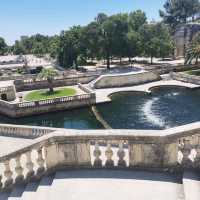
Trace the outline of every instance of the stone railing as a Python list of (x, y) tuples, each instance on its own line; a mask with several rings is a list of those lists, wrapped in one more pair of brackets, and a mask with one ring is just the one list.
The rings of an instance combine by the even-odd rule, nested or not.
[(13, 91), (13, 86), (10, 86), (6, 87), (1, 87), (0, 89), (0, 93), (6, 92), (9, 91)]
[(74, 96), (62, 97), (51, 99), (36, 101), (29, 102), (13, 103), (1, 100), (0, 101), (0, 113), (7, 116), (12, 117), (18, 117), (27, 116), (44, 113), (62, 110), (67, 109), (69, 109), (92, 105), (96, 103), (96, 97), (95, 93), (86, 93), (88, 94), (83, 94)]
[(52, 128), (39, 127), (37, 127), (31, 126), (33, 127), (27, 126), (12, 125), (8, 124), (0, 124), (0, 136), (13, 137), (21, 138), (34, 139), (43, 136), (52, 132), (56, 130)]
[(175, 73), (176, 72), (171, 72), (170, 75), (172, 79), (185, 82), (195, 84), (200, 85), (200, 78), (199, 76), (191, 75), (187, 74), (183, 72)]
[(87, 130), (83, 131), (60, 129), (34, 140), (32, 144), (4, 155), (0, 157), (1, 168), (0, 184), (2, 188), (12, 187), (12, 185), (40, 178), (44, 175), (59, 169), (84, 168), (113, 168), (159, 170), (171, 171), (180, 170), (180, 173), (184, 168), (191, 169), (200, 169), (200, 122), (167, 130), (160, 131), (122, 130)]
[[(56, 77), (53, 83), (54, 87), (60, 87), (64, 86), (77, 85), (78, 83), (87, 84), (99, 76), (96, 74), (87, 74), (85, 75), (67, 76), (62, 76)], [(29, 78), (31, 79), (27, 79), (21, 80), (23, 79), (17, 80), (15, 80), (14, 83), (17, 91), (31, 90), (38, 89), (44, 89), (48, 87), (48, 83), (47, 80), (40, 80), (36, 78)]]

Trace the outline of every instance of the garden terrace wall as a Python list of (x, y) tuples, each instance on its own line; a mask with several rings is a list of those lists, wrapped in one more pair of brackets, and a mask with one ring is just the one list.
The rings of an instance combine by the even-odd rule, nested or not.
[(15, 103), (11, 103), (4, 101), (0, 100), (0, 113), (9, 117), (13, 117), (14, 118), (28, 116), (45, 113), (63, 110), (69, 110), (75, 108), (83, 107), (92, 105), (96, 103), (96, 97), (95, 93), (89, 93), (87, 94), (77, 95), (75, 96), (63, 97), (51, 99), (36, 101), (29, 102)]
[[(76, 85), (79, 83), (86, 84), (90, 82), (98, 77), (98, 75), (94, 74), (90, 75), (87, 75), (62, 77), (57, 77), (53, 82), (53, 86), (56, 87), (68, 86), (72, 85)], [(24, 80), (15, 80), (14, 82), (16, 89), (18, 92), (23, 91), (33, 90), (38, 89), (43, 89), (48, 88), (48, 82), (45, 80), (26, 79)]]
[(154, 65), (149, 67), (149, 65), (146, 69), (147, 71), (151, 71), (152, 72), (160, 75), (165, 74), (172, 72), (180, 72), (188, 70), (197, 69), (199, 69), (199, 65), (175, 65), (163, 64), (161, 65)]
[(97, 89), (104, 88), (123, 87), (130, 86), (147, 83), (149, 82), (156, 81), (160, 80), (161, 78), (160, 76), (154, 73), (147, 71), (143, 71), (136, 73), (118, 74), (113, 74), (103, 75), (96, 79), (92, 86), (92, 87)]
[(200, 76), (192, 75), (187, 74), (183, 72), (175, 73), (176, 72), (171, 72), (170, 75), (172, 79), (180, 81), (194, 84), (199, 85), (200, 85)]
[[(155, 130), (76, 130), (58, 129), (53, 132), (43, 136), (34, 140), (32, 144), (23, 147), (10, 153), (6, 153), (0, 157), (0, 162), (4, 167), (3, 171), (0, 172), (0, 184), (3, 188), (12, 187), (13, 183), (18, 184), (18, 181), (27, 181), (34, 177), (39, 178), (43, 176), (47, 173), (53, 172), (59, 169), (90, 168), (101, 168), (108, 169), (112, 168), (157, 170), (172, 171), (177, 171), (181, 172), (183, 169), (198, 170), (200, 169), (200, 122), (191, 124), (166, 130), (157, 131)], [(11, 163), (13, 160), (17, 167), (11, 167)], [(192, 151), (196, 150), (196, 155), (192, 157)], [(118, 158), (114, 160), (114, 154)], [(35, 155), (37, 159), (33, 159), (34, 155)], [(35, 151), (37, 155), (33, 154)]]

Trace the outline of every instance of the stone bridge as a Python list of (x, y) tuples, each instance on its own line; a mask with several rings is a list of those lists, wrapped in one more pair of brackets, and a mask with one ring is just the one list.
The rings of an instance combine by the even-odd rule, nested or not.
[(111, 95), (115, 93), (122, 92), (143, 92), (150, 93), (153, 88), (165, 86), (171, 86), (184, 87), (193, 89), (195, 88), (199, 88), (200, 86), (195, 84), (184, 82), (176, 80), (160, 80), (162, 81), (157, 81), (140, 85), (127, 87), (110, 88), (106, 89), (94, 89), (94, 91), (96, 94), (96, 98), (97, 104), (100, 103), (110, 102), (112, 100), (108, 97)]

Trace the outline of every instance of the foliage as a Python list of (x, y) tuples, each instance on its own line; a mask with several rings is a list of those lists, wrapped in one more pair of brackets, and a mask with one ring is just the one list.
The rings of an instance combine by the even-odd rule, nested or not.
[(0, 38), (0, 55), (5, 55), (5, 53), (6, 53), (8, 49), (7, 50), (8, 47), (5, 41), (1, 36)]
[(48, 82), (49, 87), (49, 91), (52, 92), (54, 91), (53, 86), (53, 81), (55, 77), (57, 74), (57, 72), (52, 68), (48, 69), (44, 68), (40, 73), (38, 76), (40, 79), (46, 79)]
[(142, 28), (140, 30), (140, 34), (142, 38), (142, 42), (144, 53), (144, 55), (151, 57), (151, 63), (153, 63), (153, 57), (160, 57), (164, 58), (166, 56), (170, 56), (168, 55), (172, 54), (173, 47), (173, 43), (171, 38), (169, 32), (168, 28), (163, 24), (162, 23), (159, 23), (155, 24), (144, 24)]
[(128, 57), (131, 62), (132, 57), (141, 56), (150, 56), (153, 61), (153, 57), (161, 57), (170, 56), (173, 48), (173, 44), (168, 27), (162, 23), (152, 24), (147, 22), (147, 18), (144, 12), (140, 10), (129, 13), (122, 13), (109, 16), (103, 13), (99, 13), (96, 18), (92, 22), (85, 26), (74, 26), (67, 30), (63, 31), (58, 35), (51, 37), (45, 36), (38, 34), (28, 37), (23, 37), (18, 41), (16, 41), (14, 46), (12, 47), (14, 54), (34, 54), (37, 56), (42, 56), (48, 53), (52, 58), (56, 59), (59, 65), (65, 68), (70, 68), (74, 67), (78, 70), (79, 65), (87, 64), (87, 60), (101, 59), (107, 61), (107, 67), (109, 70), (112, 57), (113, 58), (119, 58), (121, 62), (123, 57)]
[(164, 11), (160, 10), (160, 15), (163, 19), (166, 24), (169, 24), (173, 31), (176, 27), (176, 26), (180, 24), (185, 23), (192, 18), (192, 20), (194, 20), (196, 15), (198, 15), (200, 11), (200, 4), (199, 0), (166, 0), (165, 4), (164, 5)]
[(187, 64), (191, 64), (193, 61), (194, 59), (197, 64), (198, 62), (199, 57), (200, 59), (200, 34), (198, 34), (193, 40), (186, 51), (186, 55), (185, 62)]
[(76, 94), (76, 90), (72, 88), (64, 88), (56, 90), (54, 92), (50, 92), (46, 90), (40, 90), (31, 92), (26, 95), (24, 99), (27, 101), (34, 101), (50, 99), (61, 97), (70, 96), (72, 96)]

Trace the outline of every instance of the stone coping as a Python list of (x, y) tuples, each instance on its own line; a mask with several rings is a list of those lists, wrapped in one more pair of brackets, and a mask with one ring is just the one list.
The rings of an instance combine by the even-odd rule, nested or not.
[[(127, 140), (132, 143), (145, 144), (161, 144), (159, 145), (165, 144), (176, 141), (184, 137), (195, 135), (199, 134), (200, 128), (200, 122), (193, 123), (165, 130), (121, 130), (117, 129), (105, 130), (80, 130), (55, 128), (53, 132), (43, 136), (35, 139), (30, 145), (26, 145), (6, 155), (2, 155), (0, 158), (0, 162), (13, 158), (18, 155), (26, 152), (32, 149), (37, 149), (41, 147), (49, 144), (60, 143), (77, 143), (81, 141), (96, 141), (94, 140), (102, 141), (106, 141), (113, 140), (111, 141)], [(11, 126), (14, 127), (14, 125)], [(19, 127), (21, 126), (16, 126)]]

